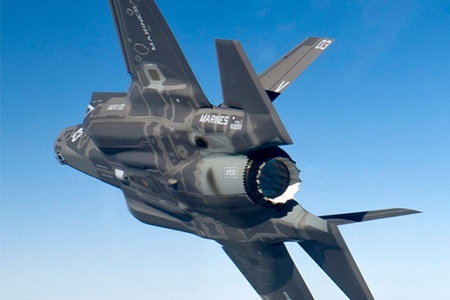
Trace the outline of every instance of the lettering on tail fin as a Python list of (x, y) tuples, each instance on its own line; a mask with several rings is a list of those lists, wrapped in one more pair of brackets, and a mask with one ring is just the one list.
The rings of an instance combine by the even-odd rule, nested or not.
[(314, 48), (321, 50), (325, 50), (332, 42), (332, 40), (328, 40), (324, 39), (325, 40), (320, 41), (318, 45)]
[[(152, 51), (156, 51), (156, 45), (151, 35), (151, 31), (150, 27), (146, 24), (137, 6), (133, 6), (133, 11), (129, 10), (127, 10), (127, 13), (131, 16), (133, 13), (136, 16), (144, 33), (149, 44), (150, 48)], [(130, 3), (132, 3), (131, 0)], [(135, 47), (137, 45), (136, 43)]]

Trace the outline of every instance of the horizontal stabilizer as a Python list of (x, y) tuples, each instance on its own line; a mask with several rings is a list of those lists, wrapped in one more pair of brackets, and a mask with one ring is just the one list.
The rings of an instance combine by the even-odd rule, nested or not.
[(230, 244), (226, 243), (223, 249), (232, 260), (253, 287), (262, 298), (266, 300), (278, 300), (282, 299), (301, 300), (314, 300), (306, 284), (302, 278), (290, 256), (284, 244)]
[(320, 216), (320, 218), (324, 219), (337, 225), (340, 225), (352, 223), (367, 221), (379, 219), (407, 215), (411, 214), (420, 213), (420, 211), (408, 209), (398, 208), (388, 209), (368, 211), (350, 213)]
[(273, 102), (312, 62), (333, 42), (334, 39), (317, 37), (310, 37), (305, 40), (267, 69), (259, 76), (262, 84)]

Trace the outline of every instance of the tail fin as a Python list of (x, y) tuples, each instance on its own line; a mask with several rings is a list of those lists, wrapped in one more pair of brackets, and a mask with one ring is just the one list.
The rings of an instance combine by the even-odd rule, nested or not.
[(333, 42), (333, 39), (328, 38), (310, 37), (305, 40), (263, 72), (259, 77), (264, 88), (272, 101), (274, 101), (281, 93), (291, 83)]
[(250, 126), (255, 138), (253, 148), (257, 148), (263, 145), (270, 146), (291, 144), (292, 141), (272, 103), (269, 98), (242, 47), (238, 41), (228, 40), (216, 40), (216, 47), (220, 74), (224, 105), (230, 107), (244, 110), (248, 115)]
[[(154, 0), (138, 1), (133, 1), (109, 0), (111, 10), (118, 35), (127, 70), (135, 78), (141, 80), (141, 77), (137, 75), (138, 70), (142, 70), (146, 73), (145, 78), (159, 78), (155, 81), (161, 81), (161, 74), (164, 74), (168, 82), (176, 86), (186, 85), (183, 91), (176, 92), (190, 95), (189, 101), (196, 108), (211, 106), (203, 92), (179, 45), (166, 21)], [(142, 67), (145, 63), (146, 68)]]
[(349, 224), (350, 223), (369, 221), (379, 219), (400, 216), (418, 213), (420, 213), (420, 211), (408, 209), (398, 208), (388, 209), (368, 211), (340, 214), (321, 216), (319, 217), (337, 225)]

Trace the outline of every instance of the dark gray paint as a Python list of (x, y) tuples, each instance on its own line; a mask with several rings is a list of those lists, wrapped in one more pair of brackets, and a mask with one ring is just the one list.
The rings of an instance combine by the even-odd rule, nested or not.
[[(284, 242), (297, 242), (351, 299), (373, 299), (371, 294), (336, 225), (413, 213), (417, 211), (401, 209), (338, 215), (320, 218), (305, 210), (292, 198), (300, 181), (295, 163), (279, 146), (293, 143), (270, 100), (274, 100), (333, 40), (325, 38), (309, 38), (258, 77), (239, 43), (235, 41), (216, 40), (224, 102), (220, 107), (214, 107), (208, 102), (169, 28), (153, 0), (109, 0), (127, 67), (132, 79), (128, 93), (94, 93), (82, 124), (63, 129), (55, 144), (55, 150), (59, 161), (122, 190), (131, 213), (139, 220), (147, 224), (186, 232), (219, 242), (247, 279), (263, 299), (312, 299), (312, 296), (284, 246)], [(265, 194), (262, 182), (272, 182), (270, 198)]]

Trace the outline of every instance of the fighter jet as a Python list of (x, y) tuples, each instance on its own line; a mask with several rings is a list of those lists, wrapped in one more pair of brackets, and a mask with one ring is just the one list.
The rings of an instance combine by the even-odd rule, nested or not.
[(410, 209), (391, 209), (322, 216), (317, 216), (305, 210), (294, 198), (301, 182), (295, 161), (280, 146), (293, 143), (272, 103), (317, 57), (333, 43), (332, 38), (314, 37), (308, 38), (258, 76), (254, 70), (240, 43), (234, 40), (215, 40), (224, 103), (218, 106), (211, 105), (203, 92), (166, 21), (153, 0), (108, 0), (112, 13), (127, 69), (131, 76), (131, 82), (128, 92), (94, 92), (82, 123), (62, 130), (54, 144), (57, 160), (122, 190), (131, 214), (143, 223), (189, 233), (218, 242), (262, 299), (314, 299), (286, 249), (285, 242), (297, 242), (350, 299), (374, 299), (338, 228), (339, 225), (410, 214), (418, 212)]

